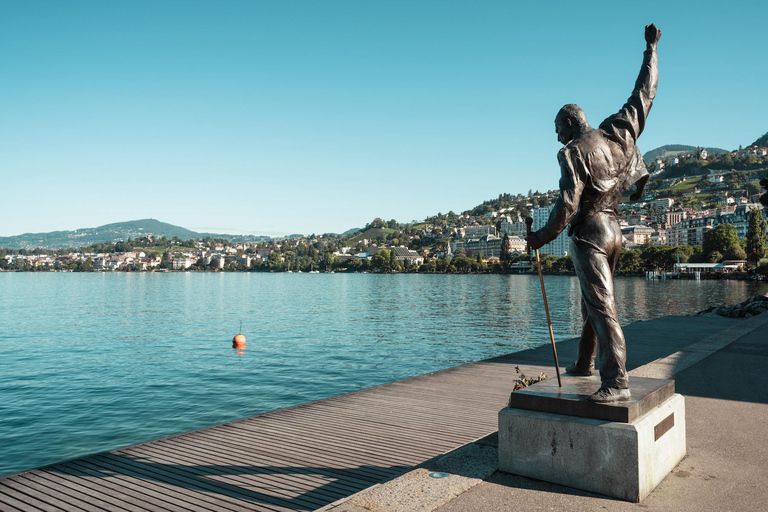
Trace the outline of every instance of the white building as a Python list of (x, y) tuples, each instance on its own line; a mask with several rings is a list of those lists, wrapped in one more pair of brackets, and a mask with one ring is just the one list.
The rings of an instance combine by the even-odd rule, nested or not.
[(191, 258), (185, 256), (183, 257), (177, 257), (172, 260), (172, 266), (173, 270), (186, 270), (196, 262)]
[[(555, 240), (545, 245), (539, 250), (540, 254), (547, 254), (551, 256), (556, 256), (560, 257), (569, 255), (571, 253), (569, 237), (567, 233), (569, 228), (567, 226)], [(535, 231), (541, 228), (547, 223), (552, 207), (534, 207), (532, 211), (533, 224), (532, 229)]]
[(623, 237), (625, 242), (624, 246), (634, 247), (645, 244), (650, 239), (654, 232), (653, 228), (643, 225), (635, 225), (631, 226), (628, 226), (621, 229)]
[(665, 211), (671, 207), (672, 207), (674, 203), (674, 199), (668, 198), (664, 198), (660, 199), (657, 199), (650, 202), (649, 205), (651, 207), (661, 211)]
[(479, 238), (485, 235), (496, 235), (496, 229), (494, 225), (483, 225), (479, 226), (469, 226), (464, 228), (464, 238)]
[(525, 249), (526, 249), (527, 243), (524, 238), (517, 236), (508, 236), (510, 252), (513, 253), (517, 252), (520, 253), (524, 253)]
[(514, 222), (507, 219), (503, 220), (500, 224), (499, 230), (501, 235), (514, 235), (524, 237), (526, 233), (527, 228), (525, 223), (521, 217), (518, 212), (517, 218)]

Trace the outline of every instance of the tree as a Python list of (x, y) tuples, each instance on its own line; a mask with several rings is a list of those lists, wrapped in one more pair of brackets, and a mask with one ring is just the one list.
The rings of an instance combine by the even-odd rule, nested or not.
[(115, 244), (115, 252), (128, 252), (132, 250), (132, 245), (128, 242), (120, 241)]
[(761, 187), (765, 188), (767, 191), (760, 198), (760, 203), (764, 206), (768, 207), (768, 177), (766, 177), (759, 181)]
[(677, 248), (664, 246), (654, 246), (648, 245), (641, 250), (640, 257), (643, 268), (648, 270), (655, 269), (665, 269), (672, 268), (677, 259)]
[(279, 271), (283, 270), (283, 263), (281, 253), (273, 249), (270, 253), (267, 260), (267, 265), (269, 270), (274, 271)]
[(232, 272), (234, 271), (238, 271), (245, 270), (243, 266), (239, 261), (235, 260), (230, 260), (232, 261), (227, 262), (225, 266), (225, 270)]
[(330, 252), (326, 252), (323, 257), (322, 263), (323, 267), (323, 270), (327, 271), (332, 270), (333, 267), (335, 263), (336, 257)]
[(94, 267), (93, 262), (90, 257), (89, 257), (84, 260), (80, 261), (78, 266), (77, 271), (85, 272), (89, 272), (94, 271)]
[(768, 252), (768, 244), (766, 232), (767, 228), (767, 223), (765, 218), (759, 208), (749, 211), (749, 221), (747, 235), (746, 256), (748, 260), (754, 263), (765, 257)]
[(511, 264), (512, 254), (511, 245), (509, 237), (506, 233), (502, 240), (500, 256), (500, 261), (505, 267), (509, 267), (510, 262)]
[(377, 217), (372, 222), (368, 224), (367, 228), (381, 228), (386, 227), (386, 223), (382, 219)]
[(458, 257), (454, 257), (451, 262), (452, 266), (456, 268), (457, 271), (462, 272), (466, 272), (470, 270), (474, 265), (474, 261), (466, 256), (462, 256)]
[(703, 241), (703, 252), (708, 260), (712, 260), (711, 255), (714, 252), (719, 252), (722, 259), (722, 254), (726, 252), (734, 245), (738, 245), (739, 240), (736, 228), (730, 224), (722, 224), (704, 234)]
[(553, 271), (560, 272), (570, 272), (574, 270), (573, 262), (571, 256), (565, 256), (554, 259), (552, 267)]
[(385, 271), (389, 270), (390, 251), (386, 249), (379, 249), (374, 255), (371, 261), (371, 265), (372, 269), (376, 270)]
[(747, 256), (745, 251), (740, 244), (735, 244), (730, 247), (724, 254), (724, 259), (729, 260), (745, 260)]
[(618, 269), (624, 272), (639, 272), (642, 270), (641, 259), (641, 250), (622, 250), (619, 259)]
[(162, 254), (160, 267), (166, 269), (171, 269), (172, 267), (172, 259), (170, 254), (167, 250)]
[(426, 272), (430, 273), (436, 271), (436, 261), (433, 259), (427, 261), (419, 267), (419, 272)]
[(399, 270), (399, 266), (397, 258), (396, 252), (393, 248), (393, 250), (389, 251), (389, 269), (390, 271), (394, 271)]
[(706, 262), (705, 254), (703, 253), (702, 246), (694, 246), (694, 251), (687, 261), (689, 263), (702, 263)]
[(688, 245), (680, 245), (675, 248), (676, 252), (676, 258), (680, 258), (679, 259), (681, 263), (687, 263), (695, 251), (694, 248)]
[(723, 255), (718, 251), (713, 251), (707, 255), (707, 262), (710, 263), (717, 263), (723, 260)]
[(475, 262), (477, 271), (483, 271), (487, 270), (487, 265), (481, 252), (477, 252), (476, 258)]

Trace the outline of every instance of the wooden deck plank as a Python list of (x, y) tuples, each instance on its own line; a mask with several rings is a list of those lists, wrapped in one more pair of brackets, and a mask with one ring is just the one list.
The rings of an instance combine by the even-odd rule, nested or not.
[[(444, 437), (438, 437), (430, 442), (419, 437), (420, 432), (413, 432), (406, 426), (398, 428), (380, 428), (373, 430), (373, 424), (369, 421), (353, 421), (337, 423), (332, 420), (336, 418), (315, 414), (306, 416), (318, 420), (322, 420), (325, 426), (330, 427), (334, 431), (329, 433), (312, 433), (316, 437), (325, 437), (331, 439), (338, 439), (338, 435), (344, 435), (352, 442), (369, 445), (374, 443), (383, 448), (396, 450), (400, 453), (414, 453), (418, 454), (421, 450), (416, 450), (410, 445), (414, 442), (421, 442), (424, 447), (436, 447), (443, 446), (447, 443), (454, 443), (458, 441), (458, 436), (448, 439)], [(283, 420), (279, 422), (269, 423), (269, 427), (280, 429), (291, 434), (310, 434), (305, 430), (301, 430), (302, 424), (291, 421)], [(259, 425), (259, 430), (265, 432), (269, 431), (265, 422)]]
[[(354, 409), (356, 418), (378, 418), (391, 421), (403, 418), (423, 419), (430, 423), (434, 417), (442, 417), (450, 421), (451, 425), (457, 429), (473, 430), (485, 422), (478, 414), (496, 407), (502, 408), (505, 403), (497, 403), (500, 397), (504, 397), (506, 402), (508, 391), (502, 391), (491, 400), (477, 401), (473, 406), (461, 407), (446, 406), (442, 408), (438, 406), (426, 406), (421, 402), (406, 398), (399, 400), (391, 400), (385, 397), (361, 397), (343, 402), (342, 409)], [(319, 404), (308, 412), (328, 412), (339, 414), (338, 412), (327, 410), (337, 404)], [(473, 411), (473, 415), (467, 415), (466, 411)]]
[[(342, 431), (355, 427), (367, 425), (368, 430), (364, 433), (389, 432), (397, 434), (410, 430), (413, 437), (422, 437), (421, 430), (425, 428), (434, 432), (430, 439), (439, 442), (456, 442), (457, 438), (464, 439), (467, 433), (475, 432), (478, 426), (485, 427), (481, 420), (475, 421), (468, 425), (438, 412), (432, 413), (424, 413), (415, 408), (411, 415), (409, 411), (373, 408), (364, 403), (352, 401), (345, 403), (344, 408), (328, 408), (321, 406), (303, 411), (301, 416), (296, 415), (292, 417), (276, 419), (270, 419), (253, 424), (249, 423), (242, 424), (243, 428), (260, 428), (268, 423), (272, 425), (285, 425), (296, 424), (300, 426), (305, 419), (310, 417), (318, 421), (322, 421), (321, 425)], [(435, 431), (434, 421), (442, 421), (445, 425), (445, 430)], [(357, 408), (357, 412), (349, 412), (350, 408)], [(457, 410), (455, 415), (462, 414)]]
[(88, 459), (89, 465), (98, 466), (101, 470), (127, 477), (140, 488), (152, 488), (159, 489), (158, 496), (163, 496), (163, 492), (168, 494), (168, 499), (178, 500), (182, 502), (188, 502), (192, 510), (207, 510), (213, 512), (224, 510), (228, 511), (237, 510), (247, 510), (242, 507), (217, 498), (216, 492), (195, 490), (194, 486), (184, 485), (184, 483), (163, 475), (154, 475), (150, 472), (139, 471), (129, 466), (125, 467), (102, 460), (96, 456)]
[(10, 479), (4, 479), (2, 488), (0, 491), (24, 504), (25, 508), (22, 510), (39, 510), (55, 512), (69, 510), (81, 510), (75, 508), (66, 510), (60, 502), (51, 502), (51, 498), (25, 486), (19, 486), (17, 482), (9, 478)]
[[(426, 430), (430, 435), (424, 438), (435, 443), (450, 442), (455, 442), (459, 439), (464, 439), (486, 429), (489, 424), (494, 424), (494, 413), (489, 410), (483, 410), (479, 407), (475, 408), (471, 414), (477, 416), (477, 420), (470, 424), (461, 423), (450, 417), (436, 413), (422, 413), (415, 408), (411, 414), (403, 411), (372, 409), (358, 402), (350, 402), (346, 407), (366, 408), (366, 412), (350, 416), (344, 412), (338, 413), (319, 408), (304, 412), (303, 416), (325, 422), (330, 426), (346, 421), (348, 425), (367, 425), (370, 429), (377, 428), (381, 432), (390, 432), (398, 435), (404, 429), (412, 430), (412, 436), (422, 436)], [(504, 400), (498, 400), (493, 402), (496, 412), (505, 405), (508, 394), (504, 393)], [(467, 411), (456, 411), (454, 415), (465, 415)], [(434, 427), (438, 422), (442, 424), (440, 430)]]
[(24, 477), (32, 477), (37, 481), (62, 492), (81, 497), (88, 500), (89, 502), (98, 504), (103, 503), (102, 508), (109, 507), (110, 510), (131, 512), (131, 507), (123, 501), (112, 497), (108, 492), (104, 492), (103, 488), (97, 490), (88, 486), (83, 480), (66, 479), (63, 475), (39, 471), (27, 473)]
[(316, 405), (313, 409), (322, 408), (326, 409), (334, 406), (344, 408), (347, 403), (360, 404), (359, 408), (351, 409), (360, 414), (364, 414), (369, 410), (373, 411), (383, 409), (394, 412), (408, 413), (412, 410), (421, 412), (425, 414), (438, 414), (450, 416), (455, 424), (473, 427), (478, 421), (472, 416), (462, 416), (449, 413), (456, 412), (464, 412), (481, 407), (494, 407), (493, 401), (500, 396), (506, 396), (507, 390), (512, 388), (513, 383), (510, 386), (495, 393), (491, 396), (485, 397), (474, 397), (470, 400), (439, 401), (428, 397), (414, 396), (406, 396), (394, 397), (383, 395), (374, 395), (351, 397), (342, 401), (331, 401)]
[(106, 465), (121, 471), (128, 471), (142, 478), (164, 482), (195, 492), (197, 497), (202, 500), (229, 510), (249, 510), (248, 502), (256, 501), (276, 511), (286, 511), (291, 509), (283, 507), (280, 500), (270, 496), (255, 492), (251, 492), (241, 488), (197, 477), (197, 475), (164, 465), (160, 466), (111, 453), (106, 453), (95, 457)]
[(33, 508), (25, 502), (19, 500), (11, 496), (4, 494), (0, 489), (0, 506), (2, 506), (1, 510), (11, 512), (24, 512), (32, 510), (38, 510)]
[[(279, 429), (275, 431), (255, 430), (232, 426), (238, 434), (246, 434), (253, 439), (261, 439), (272, 444), (273, 449), (279, 453), (283, 450), (290, 451), (300, 450), (305, 451), (309, 450), (332, 457), (338, 457), (343, 455), (345, 461), (362, 465), (372, 460), (386, 464), (396, 464), (399, 460), (397, 456), (377, 449), (367, 450), (364, 446), (348, 445), (343, 437), (339, 436), (334, 442), (312, 437), (302, 439), (295, 437), (287, 439), (281, 436)], [(410, 459), (409, 454), (403, 453), (403, 457)]]
[(330, 456), (342, 456), (347, 463), (360, 466), (372, 463), (386, 467), (401, 462), (411, 465), (413, 461), (419, 458), (407, 453), (397, 454), (393, 452), (385, 453), (380, 450), (368, 450), (364, 447), (349, 446), (344, 438), (340, 436), (335, 443), (315, 438), (303, 440), (295, 438), (291, 440), (275, 439), (278, 434), (270, 432), (250, 431), (250, 436), (255, 439), (261, 439), (272, 444), (273, 449), (279, 452), (286, 451), (300, 451), (305, 452), (311, 450), (324, 453)]
[(256, 431), (263, 434), (272, 434), (283, 433), (283, 439), (289, 442), (297, 442), (310, 436), (313, 443), (337, 442), (340, 435), (349, 434), (345, 436), (347, 445), (362, 450), (366, 453), (388, 455), (393, 451), (399, 454), (411, 454), (419, 457), (426, 451), (433, 447), (444, 446), (451, 441), (445, 441), (441, 443), (422, 440), (421, 448), (407, 445), (403, 446), (402, 442), (408, 440), (406, 436), (396, 435), (386, 441), (379, 441), (376, 436), (378, 434), (381, 439), (381, 432), (369, 436), (353, 436), (354, 430), (363, 426), (362, 422), (349, 423), (342, 425), (335, 425), (329, 421), (325, 425), (332, 427), (333, 431), (323, 431), (313, 432), (308, 429), (302, 430), (294, 424), (283, 421), (278, 423), (270, 424), (262, 423), (256, 428), (250, 429), (244, 425), (238, 428), (250, 431)]
[[(172, 511), (260, 511), (281, 512), (311, 510), (400, 474), (415, 465), (495, 431), (498, 410), (504, 406), (516, 376), (515, 365), (551, 367), (551, 348), (543, 346), (288, 408), (234, 422), (0, 478), (0, 509), (12, 511)], [(625, 327), (631, 368), (668, 355), (739, 323), (737, 319), (697, 318), (695, 322), (681, 322), (679, 318), (662, 318)], [(561, 359), (567, 362), (575, 351), (577, 339), (558, 341)]]
[[(329, 489), (328, 494), (332, 494), (331, 489), (339, 488), (339, 492), (355, 492), (361, 486), (355, 487), (348, 486), (333, 476), (305, 471), (294, 471), (269, 465), (264, 467), (255, 466), (252, 458), (239, 457), (237, 454), (217, 452), (212, 452), (208, 450), (196, 450), (191, 446), (175, 447), (171, 450), (164, 446), (157, 446), (149, 450), (149, 454), (170, 455), (177, 455), (183, 464), (207, 465), (210, 471), (215, 471), (219, 474), (234, 474), (241, 473), (262, 479), (266, 482), (290, 482), (292, 488), (313, 490), (318, 486), (323, 486)], [(221, 467), (219, 463), (226, 465)], [(144, 453), (138, 450), (139, 454)]]
[(52, 484), (47, 480), (43, 478), (30, 478), (29, 475), (20, 475), (15, 480), (18, 484), (28, 489), (33, 489), (45, 496), (49, 496), (52, 502), (60, 501), (68, 508), (70, 507), (89, 512), (118, 511), (123, 510), (99, 499), (93, 499), (78, 493), (74, 493), (69, 489), (57, 484)]
[[(397, 430), (383, 430), (379, 432), (372, 432), (364, 433), (360, 432), (361, 428), (370, 428), (370, 422), (358, 421), (341, 422), (335, 418), (313, 413), (305, 413), (304, 416), (313, 418), (317, 421), (322, 421), (323, 430), (314, 430), (303, 428), (301, 424), (285, 420), (274, 422), (261, 422), (257, 425), (242, 424), (237, 426), (235, 433), (251, 432), (264, 434), (273, 433), (278, 430), (284, 433), (284, 439), (289, 442), (299, 442), (303, 439), (309, 438), (314, 442), (323, 443), (327, 441), (334, 443), (342, 436), (346, 436), (349, 447), (354, 449), (361, 448), (367, 451), (372, 449), (371, 441), (376, 441), (377, 434), (382, 441), (376, 445), (380, 448), (382, 453), (386, 453), (393, 449), (398, 450), (397, 438), (383, 438), (382, 434), (398, 434)], [(443, 443), (436, 442), (430, 444), (445, 444), (452, 441), (443, 441)], [(354, 435), (356, 429), (358, 429), (358, 434)], [(405, 447), (405, 453), (409, 450)]]
[[(34, 472), (37, 478), (56, 481), (64, 485), (80, 492), (85, 496), (95, 496), (130, 511), (145, 510), (160, 506), (161, 503), (143, 494), (132, 491), (130, 487), (114, 485), (114, 479), (106, 480), (102, 478), (89, 476), (79, 472), (76, 477), (63, 472), (54, 473), (45, 471)], [(162, 504), (167, 510), (176, 512), (189, 509), (176, 506), (172, 503), (166, 502)], [(127, 495), (131, 498), (130, 504), (123, 498)]]
[[(290, 482), (289, 478), (281, 479), (273, 474), (267, 473), (255, 474), (249, 470), (247, 464), (237, 467), (230, 465), (225, 467), (212, 464), (209, 458), (203, 466), (193, 459), (189, 459), (181, 451), (166, 452), (154, 448), (150, 453), (151, 458), (150, 462), (158, 464), (170, 464), (178, 467), (186, 473), (196, 474), (213, 481), (221, 481), (225, 483), (234, 483), (246, 490), (270, 495), (280, 499), (288, 499), (298, 503), (305, 502), (310, 506), (317, 508), (328, 502), (329, 498), (334, 500), (344, 495), (343, 491), (334, 493), (321, 490), (334, 483), (330, 480), (311, 483), (308, 479), (285, 488), (281, 488), (278, 484), (282, 482)], [(320, 488), (318, 494), (326, 498), (320, 499), (305, 495), (310, 491), (317, 488), (318, 484)]]
[[(308, 467), (332, 467), (341, 470), (352, 470), (359, 474), (361, 479), (369, 479), (376, 482), (388, 478), (398, 471), (385, 468), (373, 467), (358, 468), (355, 466), (350, 466), (349, 462), (345, 459), (319, 449), (308, 451), (303, 447), (293, 447), (293, 449), (282, 447), (278, 450), (269, 444), (270, 438), (260, 438), (256, 436), (252, 436), (250, 441), (242, 441), (243, 446), (248, 448), (249, 452), (257, 455), (268, 456), (275, 454), (288, 460), (294, 461), (298, 464), (304, 464)], [(211, 437), (219, 434), (211, 433)]]
[[(276, 452), (262, 442), (250, 441), (243, 441), (237, 447), (243, 447), (242, 453), (257, 460), (274, 460), (281, 464), (284, 460), (290, 468), (302, 468), (308, 471), (320, 470), (334, 473), (346, 478), (350, 475), (361, 482), (367, 482), (369, 486), (387, 476), (387, 472), (376, 470), (355, 471), (342, 461), (338, 458), (327, 458), (323, 456), (319, 456), (315, 453), (309, 453), (303, 450), (298, 450), (294, 453), (288, 452)], [(220, 444), (228, 449), (233, 445)], [(211, 443), (211, 445), (215, 450), (217, 445)], [(205, 440), (210, 443), (212, 439)]]
[[(199, 451), (205, 453), (215, 452), (232, 461), (253, 464), (260, 464), (266, 467), (265, 471), (270, 471), (274, 473), (301, 474), (313, 475), (321, 473), (333, 478), (342, 479), (355, 489), (362, 485), (370, 486), (372, 482), (379, 481), (378, 477), (353, 476), (350, 472), (343, 469), (326, 466), (319, 468), (301, 467), (298, 460), (280, 457), (273, 453), (261, 454), (253, 450), (244, 449), (244, 443), (215, 443), (209, 436), (205, 441), (192, 444), (183, 443), (178, 445), (164, 442), (161, 447), (166, 449), (175, 450), (184, 449), (188, 451)], [(153, 446), (152, 449), (162, 449), (157, 446)]]
[[(366, 479), (356, 478), (349, 473), (326, 467), (311, 468), (298, 466), (293, 462), (273, 457), (269, 459), (262, 456), (253, 456), (245, 454), (237, 454), (229, 451), (221, 450), (218, 459), (206, 459), (214, 463), (214, 467), (221, 461), (238, 464), (244, 467), (248, 467), (248, 474), (261, 477), (268, 476), (274, 480), (291, 482), (298, 488), (315, 488), (319, 485), (327, 486), (336, 493), (335, 489), (351, 491), (364, 487), (370, 486), (373, 479)], [(192, 447), (186, 447), (182, 449), (173, 448), (175, 452), (182, 454), (186, 459), (191, 461), (196, 460), (203, 455), (210, 455), (203, 450), (199, 450)], [(160, 451), (169, 452), (164, 447), (160, 448), (153, 448)], [(227, 470), (232, 466), (226, 466)]]
[(207, 508), (206, 504), (195, 500), (194, 496), (188, 496), (184, 494), (174, 494), (172, 490), (162, 485), (150, 483), (119, 473), (112, 474), (108, 477), (104, 476), (105, 469), (95, 464), (82, 461), (77, 461), (61, 466), (56, 466), (56, 470), (84, 479), (90, 477), (96, 478), (99, 484), (97, 488), (103, 489), (115, 496), (122, 496), (126, 503), (136, 506), (148, 506), (147, 510), (167, 510), (177, 512), (184, 512), (193, 507), (197, 510), (206, 510), (215, 511), (215, 507)]

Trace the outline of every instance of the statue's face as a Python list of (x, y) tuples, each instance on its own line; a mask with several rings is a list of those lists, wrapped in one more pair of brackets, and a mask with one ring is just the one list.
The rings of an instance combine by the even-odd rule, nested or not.
[(561, 116), (558, 116), (555, 120), (555, 130), (557, 134), (558, 141), (564, 145), (565, 145), (572, 141), (574, 137), (574, 133), (573, 124), (572, 120)]

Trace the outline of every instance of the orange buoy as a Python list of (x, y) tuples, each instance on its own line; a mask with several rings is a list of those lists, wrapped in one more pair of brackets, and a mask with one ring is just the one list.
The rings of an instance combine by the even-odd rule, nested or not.
[(246, 337), (241, 334), (237, 334), (233, 339), (233, 348), (245, 348), (246, 344)]

